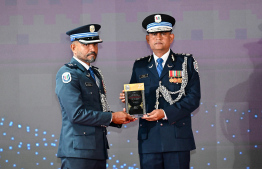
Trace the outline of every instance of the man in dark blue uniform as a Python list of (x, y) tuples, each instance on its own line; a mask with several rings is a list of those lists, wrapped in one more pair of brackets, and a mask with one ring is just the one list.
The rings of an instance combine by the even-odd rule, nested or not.
[[(176, 20), (171, 16), (163, 14), (154, 14), (145, 18), (141, 25), (147, 30), (146, 40), (153, 52), (153, 54), (135, 61), (131, 78), (130, 83), (144, 83), (145, 89), (145, 97), (147, 114), (140, 118), (138, 136), (140, 161), (141, 169), (189, 169), (190, 159), (190, 150), (196, 149), (191, 125), (191, 113), (199, 106), (200, 100), (200, 83), (197, 63), (191, 54), (181, 54), (173, 53), (170, 47), (174, 39), (174, 35), (172, 30)], [(125, 103), (124, 93), (120, 93), (120, 99)]]
[(106, 89), (102, 73), (98, 68), (90, 65), (96, 59), (98, 51), (98, 43), (102, 42), (98, 35), (98, 30), (100, 29), (100, 25), (92, 24), (80, 27), (67, 32), (72, 42), (71, 49), (73, 53), (73, 57), (69, 63), (60, 68), (56, 77), (56, 87), (55, 91), (60, 103), (62, 114), (62, 126), (58, 150), (58, 157), (61, 158), (62, 165), (61, 169), (106, 169), (106, 160), (108, 157), (107, 149), (109, 148), (106, 136), (107, 132), (106, 127), (109, 126), (121, 127), (121, 124), (130, 122), (135, 120), (124, 111), (114, 112), (110, 112), (106, 97)]

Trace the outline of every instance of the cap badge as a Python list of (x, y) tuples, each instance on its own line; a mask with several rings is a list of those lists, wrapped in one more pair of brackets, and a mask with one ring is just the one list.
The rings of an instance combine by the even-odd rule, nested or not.
[(95, 26), (94, 25), (90, 25), (90, 32), (95, 32)]
[(155, 20), (156, 23), (160, 23), (162, 21), (161, 16), (162, 15), (156, 15), (154, 16)]

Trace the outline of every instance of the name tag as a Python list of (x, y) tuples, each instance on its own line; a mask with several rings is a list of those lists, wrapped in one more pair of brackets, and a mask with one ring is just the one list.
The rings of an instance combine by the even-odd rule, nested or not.
[(90, 82), (85, 82), (85, 86), (90, 87), (94, 85)]
[(143, 74), (145, 75), (140, 75), (140, 79), (145, 78), (149, 77), (148, 76), (148, 74)]

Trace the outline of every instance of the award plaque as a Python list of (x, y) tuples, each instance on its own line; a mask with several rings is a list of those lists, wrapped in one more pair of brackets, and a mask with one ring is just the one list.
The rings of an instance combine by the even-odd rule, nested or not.
[(126, 108), (126, 112), (131, 115), (133, 115), (137, 117), (142, 117), (145, 113), (146, 115), (145, 102), (144, 85), (144, 83), (136, 83), (132, 84), (124, 84), (125, 98)]

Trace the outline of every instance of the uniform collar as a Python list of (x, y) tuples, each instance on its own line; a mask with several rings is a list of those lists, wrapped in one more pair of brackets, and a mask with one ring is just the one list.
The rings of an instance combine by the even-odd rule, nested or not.
[[(169, 48), (168, 52), (167, 52), (162, 56), (160, 57), (163, 59), (162, 66), (164, 67), (165, 64), (167, 60), (170, 53), (170, 49)], [(160, 58), (153, 53), (153, 56), (155, 61), (155, 65), (159, 64), (157, 62), (157, 59)]]
[(74, 59), (78, 62), (87, 70), (89, 70), (89, 68), (90, 66), (85, 63), (77, 58), (78, 57), (73, 56)]

